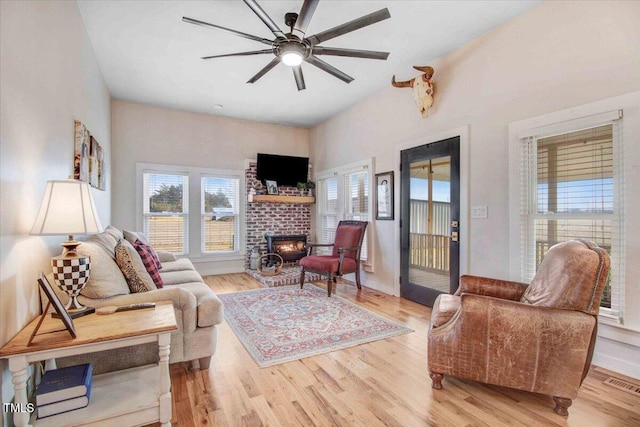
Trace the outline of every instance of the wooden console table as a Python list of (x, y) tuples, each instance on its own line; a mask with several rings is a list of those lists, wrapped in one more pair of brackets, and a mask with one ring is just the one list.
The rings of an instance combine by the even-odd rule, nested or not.
[(155, 308), (121, 312), (102, 316), (94, 314), (74, 319), (77, 338), (71, 338), (61, 321), (47, 314), (31, 345), (26, 345), (39, 317), (33, 321), (22, 330), (0, 350), (0, 358), (8, 360), (15, 392), (15, 403), (24, 408), (28, 402), (26, 385), (28, 377), (27, 368), (30, 363), (56, 358), (154, 342), (158, 342), (160, 361), (155, 364), (94, 376), (89, 406), (84, 408), (37, 420), (34, 414), (15, 412), (14, 425), (19, 426), (37, 425), (42, 426), (65, 426), (88, 425), (99, 423), (113, 425), (142, 425), (160, 421), (163, 426), (170, 426), (172, 410), (169, 369), (170, 333), (177, 328), (172, 302), (159, 302)]

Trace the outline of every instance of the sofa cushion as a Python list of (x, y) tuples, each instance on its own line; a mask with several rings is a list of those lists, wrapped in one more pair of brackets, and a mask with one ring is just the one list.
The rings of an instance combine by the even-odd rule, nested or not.
[(178, 285), (183, 283), (198, 282), (203, 282), (203, 280), (199, 273), (193, 269), (189, 270), (167, 271), (163, 270), (160, 272), (164, 285)]
[(173, 261), (167, 262), (162, 262), (162, 273), (174, 271), (195, 270), (195, 269), (191, 261), (187, 258), (178, 258)]
[(115, 247), (117, 244), (119, 239), (116, 238), (113, 233), (105, 232), (99, 234), (88, 236), (87, 241), (93, 242), (101, 247), (115, 260)]
[(163, 280), (159, 273), (159, 269), (160, 263), (157, 259), (157, 257), (154, 258), (155, 252), (152, 253), (153, 250), (150, 246), (143, 243), (137, 238), (133, 245), (137, 252), (147, 272), (150, 276), (157, 288), (163, 288)]
[(132, 293), (143, 292), (157, 289), (141, 260), (137, 252), (128, 241), (121, 239), (115, 248), (116, 262), (125, 278)]
[(124, 238), (122, 231), (110, 225), (105, 228), (105, 232), (110, 234), (118, 241)]
[(135, 231), (123, 230), (123, 235), (126, 240), (133, 244), (136, 240), (141, 240), (144, 244), (149, 244), (149, 240), (147, 238), (144, 234), (145, 233)]
[(119, 267), (109, 253), (105, 250), (103, 246), (94, 241), (89, 240), (78, 246), (77, 252), (83, 255), (90, 257), (91, 266), (89, 279), (80, 294), (93, 299), (108, 298), (117, 295), (125, 295), (131, 293), (128, 285)]
[(431, 328), (437, 328), (448, 322), (455, 314), (459, 309), (461, 305), (461, 298), (457, 296), (445, 294), (440, 294), (434, 302), (431, 319)]

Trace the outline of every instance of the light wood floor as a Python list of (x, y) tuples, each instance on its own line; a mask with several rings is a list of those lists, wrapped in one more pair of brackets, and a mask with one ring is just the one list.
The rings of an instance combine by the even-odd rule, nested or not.
[[(602, 383), (613, 373), (593, 366), (566, 418), (555, 415), (550, 397), (445, 377), (443, 390), (432, 390), (426, 367), (426, 340), (430, 309), (406, 300), (364, 288), (359, 293), (352, 284), (338, 283), (336, 294), (368, 309), (412, 328), (415, 332), (322, 355), (261, 369), (254, 362), (226, 323), (219, 325), (218, 348), (208, 371), (193, 370), (187, 363), (171, 365), (173, 408), (172, 424), (176, 426), (488, 426), (640, 426), (640, 398)], [(257, 288), (259, 284), (244, 273), (205, 277), (214, 292), (221, 294)]]

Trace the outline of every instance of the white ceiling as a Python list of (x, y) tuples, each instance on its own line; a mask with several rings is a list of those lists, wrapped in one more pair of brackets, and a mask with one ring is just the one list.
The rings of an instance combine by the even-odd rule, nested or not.
[[(263, 44), (219, 31), (182, 22), (183, 16), (223, 26), (264, 38), (273, 39), (272, 33), (242, 1), (128, 1), (78, 0), (79, 8), (107, 85), (113, 98), (175, 109), (299, 127), (312, 127), (390, 84), (393, 73), (399, 80), (411, 78), (418, 73), (411, 65), (424, 65), (522, 13), (541, 0), (504, 1), (347, 1), (321, 0), (306, 31), (308, 36), (386, 7), (390, 10), (391, 18), (323, 43), (322, 46), (385, 51), (391, 52), (387, 61), (329, 56), (321, 56), (324, 60), (356, 79), (347, 84), (309, 64), (302, 64), (307, 90), (298, 91), (290, 68), (281, 63), (254, 84), (245, 83), (272, 59), (271, 54), (202, 60), (201, 56), (265, 49)], [(282, 30), (288, 31), (283, 21), (285, 12), (299, 12), (303, 0), (289, 1), (259, 0), (260, 5)], [(433, 80), (437, 82), (437, 68)]]

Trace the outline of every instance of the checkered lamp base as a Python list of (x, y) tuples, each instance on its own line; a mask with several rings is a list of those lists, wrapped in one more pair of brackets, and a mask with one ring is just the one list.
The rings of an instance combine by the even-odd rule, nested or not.
[(54, 279), (60, 288), (70, 296), (70, 300), (66, 307), (68, 309), (80, 309), (84, 308), (77, 299), (77, 297), (89, 278), (90, 268), (90, 257), (80, 257), (76, 258), (57, 258), (51, 259)]

